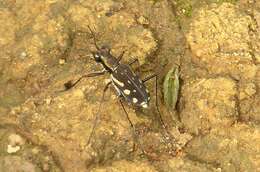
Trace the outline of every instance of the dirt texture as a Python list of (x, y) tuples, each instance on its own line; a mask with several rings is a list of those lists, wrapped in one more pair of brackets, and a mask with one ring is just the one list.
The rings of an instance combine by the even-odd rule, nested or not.
[[(175, 171), (188, 172), (192, 171), (213, 172), (249, 172), (260, 171), (260, 16), (260, 1), (234, 0), (135, 0), (131, 1), (119, 0), (18, 0), (1, 0), (0, 5), (0, 171), (7, 172), (48, 172), (87, 172), (168, 172)], [(81, 76), (90, 72), (102, 70), (102, 66), (93, 60), (92, 54), (96, 49), (90, 28), (96, 37), (97, 45), (109, 47), (113, 56), (118, 57), (123, 51), (125, 53), (121, 63), (127, 64), (136, 58), (140, 62), (131, 66), (142, 79), (155, 73), (159, 76), (157, 90), (160, 113), (156, 110), (156, 92), (154, 79), (145, 83), (152, 96), (148, 109), (138, 108), (123, 102), (136, 131), (134, 132), (120, 104), (115, 89), (109, 88), (102, 101), (103, 88), (111, 79), (109, 74), (81, 80), (76, 86), (66, 91), (64, 85), (69, 81), (75, 81)], [(162, 95), (162, 87), (165, 76), (174, 66), (179, 68), (180, 89), (176, 108), (166, 108)], [(98, 122), (92, 137), (90, 137), (96, 118)], [(160, 114), (167, 128), (165, 129), (160, 121)]]

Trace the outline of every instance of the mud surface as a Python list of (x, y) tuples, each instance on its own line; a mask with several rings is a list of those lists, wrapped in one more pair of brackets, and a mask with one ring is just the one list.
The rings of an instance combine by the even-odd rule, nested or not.
[[(23, 171), (29, 172), (52, 171), (79, 172), (84, 171), (101, 172), (105, 171), (118, 172), (158, 171), (162, 172), (177, 171), (205, 171), (249, 172), (260, 171), (260, 28), (260, 2), (241, 0), (193, 0), (135, 0), (131, 1), (115, 0), (45, 0), (1, 0), (0, 6), (0, 172)], [(106, 92), (104, 101), (101, 102), (103, 89), (111, 76), (106, 75), (85, 79), (68, 91), (64, 91), (64, 83), (76, 80), (83, 75), (103, 68), (91, 58), (91, 52), (96, 50), (89, 27), (94, 31), (99, 46), (103, 45), (111, 48), (111, 53), (117, 57), (125, 50), (122, 63), (128, 63), (137, 58), (140, 66), (133, 64), (134, 69), (142, 79), (154, 73), (158, 74), (158, 89), (159, 110), (168, 130), (163, 129), (156, 107), (155, 80), (145, 82), (151, 94), (151, 101), (148, 109), (135, 108), (125, 103), (124, 105), (136, 130), (135, 135), (119, 102), (115, 91), (112, 87)], [(174, 65), (180, 68), (180, 87), (178, 100), (175, 110), (166, 109), (162, 96), (162, 85), (165, 75)], [(98, 115), (98, 121), (93, 137), (89, 140), (96, 115)]]

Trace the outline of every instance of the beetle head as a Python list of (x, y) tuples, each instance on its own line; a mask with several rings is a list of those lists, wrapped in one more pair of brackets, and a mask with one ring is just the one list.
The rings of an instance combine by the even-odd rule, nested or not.
[(110, 48), (106, 46), (103, 46), (96, 51), (97, 52), (92, 52), (93, 57), (96, 62), (100, 62), (105, 61), (108, 56), (109, 58), (110, 52)]

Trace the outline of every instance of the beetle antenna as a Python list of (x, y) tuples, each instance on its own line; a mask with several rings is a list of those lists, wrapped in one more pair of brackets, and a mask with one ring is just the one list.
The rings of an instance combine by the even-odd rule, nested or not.
[(97, 44), (96, 37), (94, 31), (89, 27), (91, 26), (87, 26), (88, 28), (89, 29), (94, 41), (94, 44), (97, 50), (100, 50), (99, 46)]

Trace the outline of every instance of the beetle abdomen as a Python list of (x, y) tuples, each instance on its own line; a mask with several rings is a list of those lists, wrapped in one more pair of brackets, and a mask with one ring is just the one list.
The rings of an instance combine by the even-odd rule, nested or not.
[(117, 68), (111, 74), (111, 79), (113, 83), (120, 95), (124, 97), (126, 101), (136, 106), (140, 106), (147, 109), (150, 98), (150, 97), (149, 93), (141, 79), (136, 75), (132, 72), (131, 68), (127, 65), (121, 64), (119, 64)]

